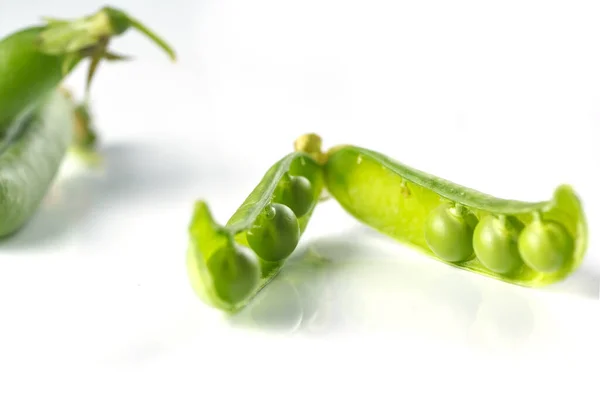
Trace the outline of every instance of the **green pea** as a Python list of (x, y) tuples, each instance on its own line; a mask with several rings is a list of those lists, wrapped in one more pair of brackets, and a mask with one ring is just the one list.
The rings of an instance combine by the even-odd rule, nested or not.
[(425, 230), (425, 238), (431, 250), (440, 258), (449, 262), (460, 262), (469, 259), (473, 253), (473, 247), (472, 242), (473, 232), (477, 223), (477, 217), (471, 212), (460, 205), (442, 204), (431, 213), (426, 221)]
[(569, 261), (572, 255), (574, 247), (573, 239), (562, 225), (554, 221), (549, 221), (535, 220), (523, 230), (519, 238), (519, 251), (526, 265), (535, 270), (541, 272), (549, 273), (558, 271)]
[(482, 219), (475, 229), (473, 241), (474, 249), (476, 255), (480, 262), (488, 269), (494, 272), (502, 274), (507, 274), (515, 271), (522, 267), (523, 261), (520, 256), (518, 248), (518, 240), (520, 231), (523, 229), (523, 223), (513, 216), (500, 215), (499, 217), (488, 215)]
[(207, 263), (207, 267), (213, 281), (213, 285), (218, 296), (223, 300), (231, 304), (235, 304), (240, 302), (245, 299), (255, 290), (259, 283), (261, 274), (258, 260), (254, 254), (248, 249), (240, 245), (232, 244), (223, 247), (216, 251), (210, 258)]
[(278, 203), (274, 203), (266, 208), (257, 219), (253, 226), (246, 234), (247, 239), (250, 246), (261, 259), (273, 262), (279, 261), (289, 256), (294, 250), (298, 244), (300, 237), (300, 229), (298, 221), (294, 213), (288, 206)]
[(314, 200), (313, 189), (310, 180), (303, 176), (286, 176), (281, 182), (276, 197), (276, 201), (289, 207), (298, 218), (304, 216), (312, 207)]

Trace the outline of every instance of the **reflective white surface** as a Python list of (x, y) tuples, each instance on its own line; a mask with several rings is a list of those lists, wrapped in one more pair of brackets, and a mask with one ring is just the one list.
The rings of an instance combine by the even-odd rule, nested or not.
[[(104, 167), (92, 171), (68, 161), (37, 215), (21, 232), (0, 244), (0, 397), (227, 397), (255, 390), (268, 397), (294, 397), (354, 394), (413, 398), (436, 394), (482, 397), (553, 394), (597, 398), (597, 375), (600, 344), (600, 256), (596, 231), (600, 226), (597, 153), (600, 122), (599, 11), (592, 1), (551, 6), (541, 1), (503, 2), (502, 7), (474, 1), (445, 2), (237, 1), (173, 1), (153, 6), (134, 0), (110, 3), (128, 10), (172, 41), (181, 57), (175, 66), (134, 32), (115, 42), (115, 49), (135, 56), (133, 63), (104, 65), (94, 86), (94, 111), (103, 142)], [(310, 130), (322, 134), (326, 146), (350, 142), (379, 150), (407, 163), (492, 194), (526, 200), (547, 199), (556, 185), (570, 182), (583, 198), (590, 224), (590, 248), (581, 269), (568, 281), (539, 291), (515, 287), (458, 270), (425, 258), (356, 223), (331, 199), (318, 208), (298, 250), (281, 274), (240, 314), (228, 318), (208, 308), (193, 295), (185, 271), (187, 228), (194, 199), (206, 198), (219, 221), (225, 222), (272, 163), (290, 151), (294, 138)], [(0, 34), (36, 22), (37, 15), (74, 16), (95, 10), (103, 2), (62, 0), (49, 3), (26, 0), (10, 6), (0, 4)], [(82, 69), (68, 80), (81, 93)]]

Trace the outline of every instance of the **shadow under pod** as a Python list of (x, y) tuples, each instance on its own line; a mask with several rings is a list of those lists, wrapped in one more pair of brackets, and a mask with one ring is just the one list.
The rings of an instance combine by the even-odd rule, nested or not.
[(200, 160), (191, 163), (192, 157), (182, 157), (178, 148), (158, 142), (131, 142), (110, 143), (100, 151), (103, 161), (101, 166), (88, 168), (78, 165), (72, 158), (66, 159), (60, 172), (31, 220), (18, 231), (0, 241), (1, 251), (21, 250), (53, 244), (67, 233), (75, 229), (79, 224), (101, 218), (101, 214), (94, 218), (93, 213), (105, 212), (125, 204), (145, 200), (152, 200), (160, 202), (165, 194), (188, 187), (196, 187), (208, 178), (210, 168)]
[[(333, 333), (380, 332), (408, 332), (424, 336), (468, 342), (479, 339), (479, 335), (492, 333), (502, 337), (504, 342), (514, 346), (527, 342), (536, 324), (535, 302), (524, 289), (488, 279), (438, 264), (434, 261), (420, 259), (420, 255), (400, 250), (388, 241), (368, 237), (358, 229), (333, 237), (319, 238), (307, 243), (289, 262), (275, 279), (263, 289), (244, 310), (228, 319), (231, 324), (241, 328), (253, 328), (277, 334), (327, 335)], [(484, 330), (477, 330), (482, 313), (486, 319)]]
[[(581, 297), (589, 299), (600, 300), (600, 276), (597, 271), (593, 271), (595, 265), (599, 262), (592, 259), (586, 259), (575, 273), (563, 281), (540, 289), (546, 292), (560, 294), (567, 294)], [(600, 268), (595, 268), (600, 271)]]

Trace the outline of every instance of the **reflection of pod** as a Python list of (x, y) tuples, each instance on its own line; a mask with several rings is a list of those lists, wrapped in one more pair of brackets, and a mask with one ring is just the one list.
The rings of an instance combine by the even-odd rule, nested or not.
[(464, 276), (448, 275), (437, 279), (427, 286), (427, 290), (425, 294), (434, 309), (430, 313), (435, 314), (437, 309), (438, 314), (442, 313), (445, 320), (449, 320), (451, 324), (461, 332), (466, 332), (471, 325), (475, 322), (479, 308), (482, 302), (482, 293), (479, 287)]
[(509, 347), (516, 348), (525, 345), (530, 340), (536, 326), (535, 314), (529, 302), (517, 295), (511, 294), (506, 295), (495, 295), (487, 297), (482, 303), (476, 319), (471, 328), (470, 337), (472, 342), (484, 346), (489, 349), (503, 349)]
[[(534, 203), (500, 199), (453, 183), (412, 168), (373, 151), (353, 146), (339, 146), (329, 151), (324, 168), (326, 188), (345, 210), (362, 222), (449, 265), (514, 284), (532, 287), (544, 286), (564, 279), (575, 271), (582, 261), (587, 247), (587, 228), (583, 208), (577, 196), (568, 185), (559, 186), (550, 200)], [(523, 230), (513, 228), (510, 220), (523, 225)], [(489, 228), (472, 228), (483, 220)]]
[(296, 331), (303, 321), (304, 315), (303, 303), (297, 290), (286, 278), (281, 278), (273, 281), (257, 296), (257, 300), (252, 302), (248, 309), (253, 322), (258, 328), (275, 330), (279, 332), (292, 333)]
[(305, 326), (311, 323), (318, 313), (321, 307), (325, 306), (329, 285), (328, 275), (324, 272), (328, 265), (324, 264), (325, 260), (313, 259), (306, 256), (294, 264), (291, 268), (287, 270), (286, 279), (292, 284), (298, 293), (303, 311), (303, 317), (302, 324)]
[[(269, 169), (255, 188), (224, 226), (218, 225), (214, 220), (206, 203), (200, 200), (196, 202), (189, 229), (189, 240), (187, 264), (189, 277), (196, 293), (210, 305), (224, 311), (235, 312), (241, 309), (268, 283), (275, 277), (296, 248), (300, 237), (304, 233), (322, 190), (323, 184), (321, 167), (308, 153), (297, 151), (282, 158)], [(214, 264), (209, 268), (207, 266), (219, 251), (228, 250), (235, 252), (238, 246), (243, 246), (250, 250), (248, 261), (253, 260), (254, 266), (259, 269), (260, 277), (254, 286), (243, 288), (247, 291), (244, 296), (237, 290), (235, 301), (228, 300), (218, 294), (217, 286), (224, 290), (218, 273), (213, 272), (220, 267), (231, 269), (235, 272), (236, 265), (232, 257), (222, 256), (223, 261), (221, 266)], [(301, 215), (295, 215), (292, 209), (297, 207), (299, 203), (289, 204), (285, 202), (290, 196), (281, 196), (281, 187), (287, 185), (291, 176), (301, 176), (311, 183), (303, 185), (304, 189), (311, 190), (312, 203), (309, 210), (303, 209)], [(245, 261), (244, 268), (249, 265)]]

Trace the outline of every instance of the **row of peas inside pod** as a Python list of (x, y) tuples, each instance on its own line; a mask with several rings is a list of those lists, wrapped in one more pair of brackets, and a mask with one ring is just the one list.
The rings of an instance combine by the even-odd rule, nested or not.
[(476, 257), (482, 265), (493, 272), (506, 275), (522, 273), (526, 267), (542, 273), (552, 273), (558, 271), (568, 263), (572, 255), (574, 247), (573, 239), (562, 224), (553, 220), (544, 220), (540, 212), (536, 211), (529, 215), (513, 215), (484, 213), (450, 201), (445, 201), (432, 211), (426, 221), (425, 237), (430, 249), (440, 258), (448, 262), (466, 262)]
[(188, 269), (197, 292), (212, 305), (228, 311), (234, 311), (240, 308), (275, 276), (297, 247), (319, 198), (323, 186), (320, 165), (305, 152), (294, 151), (276, 162), (265, 174), (262, 179), (224, 226), (216, 224), (207, 210), (207, 205), (202, 201), (197, 204), (190, 230), (192, 255), (188, 259)]
[(250, 246), (259, 257), (270, 262), (276, 262), (289, 257), (298, 245), (300, 237), (300, 231), (299, 218), (307, 214), (314, 204), (315, 199), (310, 181), (305, 177), (300, 175), (296, 176), (286, 173), (277, 186), (273, 199), (265, 208), (246, 235), (247, 240)]

